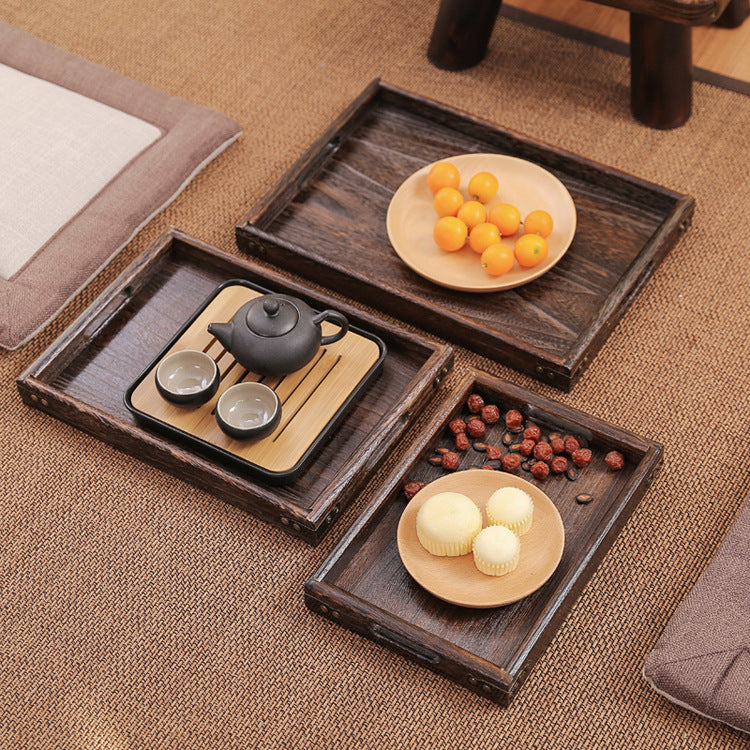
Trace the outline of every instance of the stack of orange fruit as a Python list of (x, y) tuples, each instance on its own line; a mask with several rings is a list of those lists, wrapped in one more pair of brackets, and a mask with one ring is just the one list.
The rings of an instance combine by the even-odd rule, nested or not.
[[(553, 219), (545, 209), (532, 210), (522, 222), (520, 211), (510, 203), (497, 203), (488, 209), (488, 205), (497, 194), (499, 183), (497, 176), (485, 171), (473, 175), (468, 184), (468, 201), (459, 189), (460, 172), (450, 161), (441, 161), (433, 165), (427, 176), (427, 184), (433, 195), (433, 205), (439, 218), (434, 226), (433, 237), (437, 245), (446, 252), (456, 252), (467, 245), (480, 256), (480, 264), (491, 276), (499, 276), (511, 270), (516, 262), (523, 268), (530, 268), (539, 264), (547, 257), (549, 250), (547, 240), (553, 229)], [(516, 234), (522, 226), (524, 231), (512, 247), (501, 240)]]

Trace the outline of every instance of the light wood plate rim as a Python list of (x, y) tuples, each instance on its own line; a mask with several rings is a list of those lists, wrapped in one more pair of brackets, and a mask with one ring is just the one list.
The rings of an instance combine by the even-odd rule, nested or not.
[[(520, 600), (531, 594), (547, 582), (559, 564), (564, 550), (565, 532), (561, 516), (551, 499), (536, 486), (517, 476), (505, 472), (476, 469), (447, 474), (425, 486), (408, 504), (399, 521), (397, 532), (397, 542), (400, 557), (407, 571), (418, 584), (435, 596), (449, 603), (470, 608), (489, 608), (503, 606)], [(518, 567), (509, 574), (497, 577), (484, 575), (475, 566), (472, 553), (459, 557), (438, 557), (427, 552), (418, 540), (416, 532), (416, 516), (419, 509), (428, 498), (439, 492), (454, 491), (467, 495), (481, 508), (485, 527), (488, 523), (483, 509), (493, 491), (506, 486), (519, 487), (530, 494), (534, 502), (534, 519), (530, 530), (521, 537), (521, 555)]]
[[(466, 198), (468, 181), (478, 171), (486, 170), (495, 173), (501, 183), (497, 195), (487, 206), (506, 201), (516, 205), (524, 216), (537, 207), (548, 210), (554, 218), (554, 230), (548, 239), (549, 253), (545, 261), (533, 268), (525, 269), (516, 264), (508, 273), (498, 277), (489, 276), (481, 267), (478, 255), (467, 246), (457, 252), (449, 253), (439, 249), (432, 238), (432, 229), (437, 218), (432, 205), (433, 196), (427, 186), (426, 177), (434, 162), (418, 170), (405, 180), (394, 193), (387, 212), (386, 222), (389, 239), (397, 255), (408, 267), (427, 280), (452, 290), (472, 292), (492, 292), (514, 288), (537, 279), (556, 265), (568, 250), (575, 234), (577, 219), (575, 204), (564, 184), (546, 169), (530, 161), (503, 154), (464, 154), (440, 159), (454, 163), (461, 173), (460, 189)], [(521, 232), (505, 241), (512, 245)]]

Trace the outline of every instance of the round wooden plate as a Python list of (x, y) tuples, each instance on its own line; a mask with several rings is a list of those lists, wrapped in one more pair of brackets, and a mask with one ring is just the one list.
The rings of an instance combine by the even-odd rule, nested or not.
[[(409, 574), (425, 589), (442, 600), (465, 607), (484, 608), (503, 606), (517, 601), (534, 592), (548, 580), (559, 564), (564, 549), (565, 533), (561, 517), (551, 499), (536, 486), (520, 478), (505, 472), (482, 470), (468, 470), (445, 475), (424, 487), (408, 504), (401, 517), (397, 532), (397, 540), (400, 557)], [(416, 516), (421, 505), (430, 497), (440, 492), (453, 491), (467, 495), (482, 509), (485, 527), (487, 525), (484, 506), (494, 491), (505, 486), (515, 486), (527, 491), (534, 501), (533, 523), (529, 531), (521, 537), (520, 561), (516, 569), (508, 574), (496, 577), (483, 574), (475, 566), (472, 553), (459, 557), (438, 557), (427, 552), (419, 542), (416, 531)]]
[[(427, 185), (426, 177), (433, 164), (427, 165), (407, 178), (393, 195), (387, 214), (387, 230), (391, 244), (403, 262), (421, 276), (439, 285), (460, 291), (489, 292), (513, 288), (529, 282), (545, 273), (561, 259), (572, 242), (576, 227), (576, 209), (570, 194), (561, 181), (539, 165), (514, 157), (498, 154), (466, 154), (444, 159), (453, 163), (461, 173), (460, 191), (468, 199), (468, 182), (478, 171), (489, 171), (499, 179), (498, 194), (487, 204), (489, 208), (497, 203), (506, 202), (515, 205), (523, 218), (534, 209), (545, 209), (553, 216), (554, 228), (548, 239), (549, 253), (544, 262), (530, 269), (521, 268), (517, 262), (509, 272), (497, 277), (490, 276), (480, 265), (480, 256), (467, 246), (455, 253), (444, 252), (435, 244), (432, 233), (438, 217), (433, 208), (433, 195)], [(511, 246), (522, 233), (522, 229), (505, 241)]]

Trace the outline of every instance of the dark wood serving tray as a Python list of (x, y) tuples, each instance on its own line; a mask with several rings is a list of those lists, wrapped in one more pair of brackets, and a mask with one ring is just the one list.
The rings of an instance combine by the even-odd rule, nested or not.
[[(239, 247), (326, 285), (330, 288), (563, 389), (568, 391), (652, 273), (688, 225), (695, 204), (693, 199), (479, 120), (467, 114), (374, 81), (235, 228)], [(562, 181), (575, 201), (578, 223), (573, 243), (561, 261), (537, 280), (514, 289), (485, 294), (452, 291), (427, 281), (406, 266), (391, 247), (386, 230), (386, 214), (392, 195), (404, 180), (427, 163), (463, 153), (500, 153), (522, 158), (544, 167)], [(270, 234), (281, 240), (271, 246), (263, 240)]]
[[(402, 466), (390, 474), (367, 508), (305, 586), (305, 603), (312, 610), (376, 641), (500, 704), (508, 705), (538, 656), (542, 653), (651, 482), (662, 460), (662, 447), (579, 411), (481, 373), (471, 373), (446, 402), (445, 411), (434, 418), (413, 443)], [(410, 577), (399, 556), (397, 537), (398, 522), (408, 502), (403, 487), (410, 481), (429, 482), (445, 474), (446, 470), (429, 462), (438, 448), (453, 448), (454, 440), (447, 426), (454, 417), (466, 414), (466, 398), (475, 392), (504, 410), (516, 408), (542, 428), (543, 435), (553, 430), (580, 436), (593, 452), (593, 460), (573, 481), (561, 473), (539, 481), (520, 468), (514, 472), (537, 485), (551, 498), (562, 518), (565, 531), (564, 556), (550, 579), (534, 593), (512, 605), (488, 609), (471, 609), (449, 604), (424, 590)], [(462, 455), (460, 469), (483, 466), (487, 455), (471, 447)], [(603, 458), (611, 450), (621, 451), (626, 463), (620, 471), (610, 471)], [(483, 441), (502, 446), (503, 424), (492, 425)], [(575, 499), (586, 493), (594, 498), (584, 505)]]
[[(452, 348), (411, 332), (245, 260), (231, 256), (174, 230), (165, 234), (129, 268), (18, 379), (17, 386), (25, 403), (47, 412), (163, 470), (173, 474), (314, 544), (318, 542), (428, 401), (453, 362)], [(127, 388), (168, 343), (216, 286), (231, 279), (244, 279), (270, 291), (284, 292), (303, 299), (314, 308), (335, 307), (346, 315), (352, 324), (381, 338), (388, 351), (378, 374), (320, 449), (316, 459), (289, 485), (270, 486), (238, 469), (140, 424), (123, 403)]]

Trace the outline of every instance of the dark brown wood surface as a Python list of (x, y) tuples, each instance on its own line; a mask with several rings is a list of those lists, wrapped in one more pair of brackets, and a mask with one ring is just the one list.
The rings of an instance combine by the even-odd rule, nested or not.
[(595, 0), (597, 3), (644, 15), (658, 18), (663, 20), (686, 25), (703, 25), (710, 24), (717, 20), (728, 4), (730, 0)]
[[(356, 495), (391, 446), (396, 443), (452, 365), (452, 348), (405, 330), (263, 268), (214, 249), (178, 232), (169, 232), (119, 277), (63, 335), (19, 377), (17, 386), (25, 402), (70, 423), (269, 522), (281, 526), (311, 543), (318, 542), (338, 514)], [(389, 350), (380, 372), (306, 470), (291, 485), (270, 487), (187, 446), (139, 424), (123, 403), (124, 392), (220, 283), (239, 277), (269, 289), (299, 296), (315, 308), (336, 307), (355, 325), (380, 337)]]
[[(470, 374), (446, 403), (445, 411), (436, 417), (407, 451), (408, 459), (384, 481), (383, 487), (319, 569), (306, 584), (307, 607), (414, 660), (499, 703), (507, 705), (643, 495), (660, 464), (663, 451), (659, 445), (563, 405), (481, 373)], [(504, 411), (515, 407), (546, 431), (558, 430), (584, 436), (593, 452), (593, 462), (573, 481), (560, 474), (539, 481), (519, 468), (518, 473), (541, 488), (555, 504), (562, 517), (566, 538), (562, 561), (550, 580), (540, 590), (513, 605), (483, 611), (450, 605), (429, 594), (411, 579), (400, 560), (396, 542), (397, 525), (407, 502), (402, 486), (409, 481), (428, 482), (442, 475), (445, 470), (428, 462), (437, 447), (452, 447), (453, 440), (446, 426), (452, 418), (466, 413), (465, 399), (475, 391)], [(613, 473), (604, 462), (604, 456), (613, 448), (622, 452), (626, 462), (623, 469)], [(485, 455), (470, 448), (462, 457), (460, 469), (483, 465)], [(500, 444), (504, 426), (495, 424), (485, 442)], [(584, 505), (575, 501), (579, 493), (590, 493), (594, 500)]]
[(464, 0), (441, 0), (427, 52), (429, 60), (438, 67), (449, 70), (461, 70), (478, 64), (484, 57), (501, 4), (501, 0), (477, 0), (471, 3)]
[[(491, 125), (468, 115), (374, 81), (365, 91), (236, 227), (238, 247), (440, 336), (474, 350), (567, 391), (601, 347), (608, 334), (689, 223), (695, 201), (687, 197)], [(392, 195), (405, 178), (426, 164), (458, 153), (506, 153), (539, 164), (558, 177), (569, 190), (577, 208), (577, 231), (571, 247), (559, 263), (539, 279), (515, 289), (486, 294), (453, 291), (431, 283), (407, 268), (389, 244), (385, 218)]]
[(689, 119), (692, 109), (692, 88), (693, 74), (692, 51), (692, 35), (690, 27), (636, 13), (630, 13), (631, 76), (631, 108), (636, 118), (649, 126), (661, 129), (669, 129), (681, 126)]

